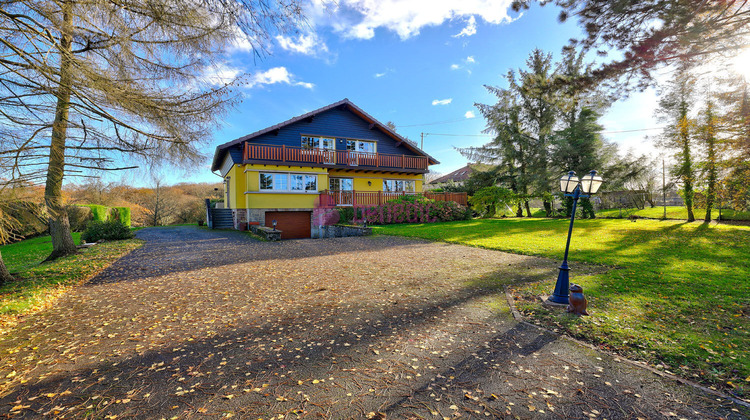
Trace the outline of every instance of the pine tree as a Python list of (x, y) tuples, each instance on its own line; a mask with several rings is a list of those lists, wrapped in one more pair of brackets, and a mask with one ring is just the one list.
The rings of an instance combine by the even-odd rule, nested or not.
[[(585, 32), (585, 36), (570, 41), (572, 47), (581, 47), (587, 51), (595, 51), (604, 57), (613, 52), (616, 58), (609, 61), (603, 58), (600, 66), (581, 78), (580, 82), (595, 85), (605, 80), (613, 81), (612, 86), (617, 89), (628, 87), (631, 83), (616, 83), (622, 77), (641, 89), (654, 83), (653, 71), (680, 62), (705, 63), (710, 60), (747, 46), (747, 38), (743, 36), (750, 24), (750, 3), (744, 1), (664, 0), (554, 0), (538, 0), (540, 4), (554, 3), (562, 9), (559, 16), (561, 23), (573, 16)], [(518, 11), (528, 7), (533, 0), (515, 0), (512, 7)]]
[(115, 2), (99, 0), (69, 0), (47, 1), (7, 0), (0, 9), (0, 132), (4, 151), (14, 158), (13, 170), (29, 179), (46, 180), (45, 200), (49, 214), (53, 248), (50, 259), (76, 252), (63, 206), (62, 187), (65, 176), (76, 176), (87, 170), (121, 170), (135, 167), (123, 162), (166, 160), (190, 166), (201, 154), (198, 146), (206, 140), (219, 119), (238, 98), (232, 89), (236, 81), (214, 82), (207, 76), (221, 65), (221, 55), (239, 35), (261, 50), (273, 31), (288, 29), (298, 21), (300, 10), (297, 3), (278, 0), (186, 2), (176, 0)]

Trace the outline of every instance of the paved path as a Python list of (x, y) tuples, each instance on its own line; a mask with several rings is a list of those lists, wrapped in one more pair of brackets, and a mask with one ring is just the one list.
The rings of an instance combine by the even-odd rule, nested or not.
[(29, 317), (0, 342), (0, 416), (52, 417), (217, 418), (457, 418), (743, 418), (730, 403), (701, 393), (512, 319), (506, 304), (501, 285), (556, 275), (554, 261), (473, 248), (392, 237), (257, 242), (238, 232), (219, 232), (180, 227), (141, 230), (137, 236), (147, 242), (86, 285), (73, 290), (48, 310)]

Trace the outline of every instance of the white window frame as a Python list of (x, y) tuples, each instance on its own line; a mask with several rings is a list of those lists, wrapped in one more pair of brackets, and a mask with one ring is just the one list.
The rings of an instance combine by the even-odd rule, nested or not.
[[(382, 190), (385, 192), (401, 192), (416, 193), (416, 180), (396, 179), (383, 179), (383, 183)], [(387, 189), (386, 187), (388, 182), (393, 182), (393, 189)], [(406, 189), (406, 183), (412, 183), (412, 189), (410, 190)], [(399, 181), (401, 184), (401, 189), (398, 189), (398, 185)]]
[[(336, 147), (336, 138), (324, 136), (301, 135), (301, 147), (304, 149), (319, 149), (324, 150), (335, 151)], [(318, 140), (317, 146), (310, 147), (305, 145), (305, 139), (313, 139)], [(325, 142), (329, 142), (329, 147), (325, 147), (323, 146)]]
[[(279, 172), (275, 171), (271, 172), (261, 172), (258, 173), (258, 184), (260, 192), (277, 193), (307, 194), (311, 193), (316, 194), (319, 192), (318, 185), (318, 174), (286, 172)], [(262, 179), (263, 175), (271, 175), (271, 188), (263, 188), (262, 183)], [(292, 183), (293, 177), (298, 177), (296, 176), (302, 177), (302, 189), (295, 189)], [(283, 177), (284, 181), (278, 183), (280, 184), (285, 183), (286, 188), (284, 189), (275, 188), (277, 184), (276, 177)], [(314, 179), (315, 187), (314, 191), (313, 189), (307, 190), (307, 183)]]
[[(354, 184), (353, 182), (354, 178), (348, 177), (330, 177), (329, 180), (329, 190), (334, 191), (353, 191), (354, 189)], [(352, 188), (349, 190), (333, 190), (331, 187), (331, 181), (334, 180), (351, 180)]]

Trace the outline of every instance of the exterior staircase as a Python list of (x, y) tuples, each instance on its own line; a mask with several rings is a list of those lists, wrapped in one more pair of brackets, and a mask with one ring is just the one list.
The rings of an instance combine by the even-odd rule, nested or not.
[(215, 229), (233, 229), (234, 227), (232, 209), (227, 209), (211, 208), (211, 219), (213, 223), (212, 228)]

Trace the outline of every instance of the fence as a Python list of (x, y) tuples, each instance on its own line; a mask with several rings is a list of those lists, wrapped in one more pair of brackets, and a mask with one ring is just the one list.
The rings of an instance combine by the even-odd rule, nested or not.
[(421, 196), (429, 199), (441, 201), (452, 201), (462, 205), (466, 206), (468, 198), (466, 193), (438, 193), (426, 192), (422, 193), (402, 192), (386, 192), (382, 191), (374, 192), (338, 191), (325, 190), (320, 193), (319, 207), (327, 208), (341, 206), (365, 207), (370, 206), (379, 206), (391, 200), (408, 195)]

